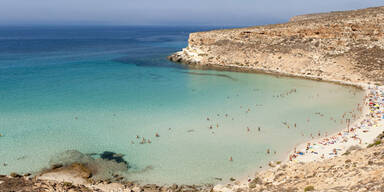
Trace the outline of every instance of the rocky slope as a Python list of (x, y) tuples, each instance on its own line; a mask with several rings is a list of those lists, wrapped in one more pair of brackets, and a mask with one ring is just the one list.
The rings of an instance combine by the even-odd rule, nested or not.
[(339, 157), (317, 162), (303, 163), (296, 163), (290, 162), (257, 174), (254, 180), (245, 185), (230, 185), (215, 188), (216, 191), (274, 191), (278, 192), (283, 191), (348, 191), (358, 192), (359, 191), (380, 192), (384, 191), (384, 145), (377, 143), (377, 145), (364, 149), (353, 147), (346, 153)]
[(308, 77), (310, 78), (352, 82), (372, 82), (380, 84), (384, 84), (384, 6), (353, 11), (337, 12), (307, 15), (293, 17), (289, 23), (234, 29), (220, 30), (194, 33), (190, 34), (188, 47), (170, 56), (170, 60), (187, 64), (195, 64), (195, 66), (225, 67), (238, 68), (242, 70), (261, 71), (266, 72)]

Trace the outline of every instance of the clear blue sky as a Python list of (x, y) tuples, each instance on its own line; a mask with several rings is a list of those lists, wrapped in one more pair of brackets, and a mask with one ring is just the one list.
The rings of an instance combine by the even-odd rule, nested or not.
[(250, 25), (281, 22), (287, 21), (291, 16), (308, 13), (363, 8), (375, 6), (384, 6), (384, 0), (0, 0), (0, 25), (48, 24), (65, 25), (76, 24), (99, 25), (136, 25), (140, 24), (147, 25)]

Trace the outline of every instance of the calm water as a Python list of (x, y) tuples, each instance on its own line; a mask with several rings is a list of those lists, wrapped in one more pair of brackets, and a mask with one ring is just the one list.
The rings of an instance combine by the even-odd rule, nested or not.
[[(356, 89), (327, 83), (257, 74), (190, 70), (166, 60), (166, 56), (186, 46), (189, 32), (205, 30), (210, 28), (108, 27), (15, 27), (0, 29), (0, 134), (0, 175), (12, 172), (35, 172), (49, 165), (49, 160), (67, 150), (77, 150), (83, 153), (100, 153), (104, 151), (111, 151), (124, 154), (124, 158), (132, 167), (122, 173), (131, 180), (154, 183), (198, 183), (219, 182), (214, 178), (219, 177), (226, 181), (231, 177), (241, 177), (251, 174), (270, 160), (282, 160), (290, 149), (309, 138), (310, 134), (333, 132), (344, 127), (339, 121), (344, 112), (352, 111), (361, 100), (363, 93)], [(152, 144), (138, 144), (142, 139), (136, 139), (136, 135), (150, 139)], [(272, 154), (266, 154), (266, 149), (271, 149)], [(290, 124), (288, 129), (283, 122)], [(337, 119), (337, 124), (330, 117)], [(161, 137), (154, 137), (157, 132)], [(232, 155), (233, 162), (228, 161)], [(285, 97), (277, 97), (281, 93)]]

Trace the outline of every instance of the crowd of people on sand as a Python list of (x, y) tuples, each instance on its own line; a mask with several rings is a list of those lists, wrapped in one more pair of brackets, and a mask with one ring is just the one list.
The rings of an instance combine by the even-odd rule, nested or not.
[[(357, 106), (357, 111), (361, 112), (363, 116), (358, 122), (351, 124), (351, 119), (356, 121), (357, 115), (353, 113), (345, 113), (342, 117), (346, 123), (346, 129), (337, 133), (337, 134), (331, 136), (327, 136), (319, 140), (313, 142), (309, 142), (300, 150), (294, 149), (292, 154), (289, 155), (289, 161), (302, 161), (321, 158), (319, 159), (323, 159), (330, 158), (336, 156), (341, 153), (342, 150), (346, 150), (346, 148), (340, 148), (345, 146), (362, 145), (363, 141), (362, 137), (367, 133), (380, 126), (381, 121), (384, 121), (384, 89), (377, 86), (372, 86), (368, 88), (368, 92), (364, 99), (364, 104), (367, 110), (363, 110), (365, 107), (359, 104)], [(347, 118), (348, 114), (351, 118)], [(331, 119), (335, 121), (337, 120)]]

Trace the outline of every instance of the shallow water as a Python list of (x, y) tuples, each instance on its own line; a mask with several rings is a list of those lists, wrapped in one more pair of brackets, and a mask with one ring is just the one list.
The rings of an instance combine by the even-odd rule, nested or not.
[[(229, 72), (208, 70), (204, 71), (187, 69), (166, 60), (166, 56), (186, 46), (188, 32), (204, 30), (209, 28), (107, 27), (70, 27), (32, 28), (21, 27), (17, 28), (0, 28), (0, 134), (0, 175), (12, 172), (34, 172), (48, 166), (51, 158), (64, 151), (74, 149), (84, 153), (100, 153), (104, 151), (111, 151), (124, 154), (124, 158), (132, 168), (122, 173), (129, 179), (149, 183), (182, 183), (186, 184), (218, 182), (217, 176), (227, 182), (230, 177), (242, 177), (257, 171), (259, 166), (265, 167), (269, 160), (283, 160), (290, 149), (314, 135), (334, 132), (346, 126), (339, 121), (344, 113), (354, 110), (364, 94), (358, 89), (328, 83), (258, 74)], [(136, 139), (136, 135), (150, 139), (152, 144), (138, 144), (142, 139)], [(265, 152), (271, 148), (271, 155)], [(275, 97), (281, 93), (285, 97)], [(154, 137), (157, 132), (161, 137)], [(287, 122), (290, 128), (282, 123)], [(331, 121), (332, 116), (337, 122)], [(228, 161), (232, 155), (233, 161)]]

